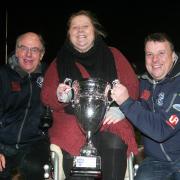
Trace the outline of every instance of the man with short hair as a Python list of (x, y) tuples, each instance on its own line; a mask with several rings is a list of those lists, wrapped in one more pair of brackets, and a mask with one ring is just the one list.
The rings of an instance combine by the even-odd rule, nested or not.
[(40, 128), (41, 116), (43, 113), (43, 107), (40, 98), (40, 93), (43, 81), (43, 71), (41, 61), (45, 52), (44, 42), (41, 36), (32, 32), (28, 32), (17, 37), (15, 53), (9, 59), (8, 64), (1, 67), (0, 70), (0, 87), (1, 91), (0, 96), (0, 172), (0, 180), (11, 180), (11, 174), (16, 168), (23, 178), (27, 180), (44, 180), (44, 174), (43, 165), (49, 162), (49, 140), (46, 132), (45, 132)]
[(143, 141), (146, 158), (140, 165), (135, 180), (167, 180), (171, 179), (176, 180), (180, 180), (180, 120), (180, 65), (179, 54), (176, 54), (173, 43), (167, 35), (163, 33), (152, 33), (145, 40), (145, 58), (147, 73), (141, 77), (140, 92), (140, 97), (139, 102), (130, 98), (126, 87), (121, 84), (117, 84), (112, 91), (112, 97), (119, 105), (120, 109), (125, 115), (143, 134)]

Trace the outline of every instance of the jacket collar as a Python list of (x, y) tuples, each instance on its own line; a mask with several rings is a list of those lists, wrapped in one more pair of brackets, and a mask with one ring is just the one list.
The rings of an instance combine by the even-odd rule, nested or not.
[(38, 66), (34, 72), (32, 73), (28, 73), (22, 69), (19, 65), (17, 57), (16, 58), (15, 54), (14, 54), (8, 58), (8, 63), (11, 69), (12, 69), (18, 73), (22, 78), (30, 74), (32, 74), (41, 73), (42, 71), (41, 65), (38, 65)]

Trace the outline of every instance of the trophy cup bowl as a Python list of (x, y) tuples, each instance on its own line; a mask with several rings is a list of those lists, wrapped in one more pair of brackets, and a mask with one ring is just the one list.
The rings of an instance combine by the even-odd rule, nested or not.
[(78, 81), (77, 80), (73, 82), (72, 87), (74, 91), (74, 95), (73, 104), (75, 115), (79, 126), (86, 136), (86, 144), (82, 147), (80, 152), (80, 156), (74, 156), (73, 165), (71, 172), (72, 175), (76, 176), (101, 177), (101, 157), (97, 155), (97, 151), (92, 142), (91, 138), (98, 130), (101, 126), (108, 104), (108, 93), (111, 87), (109, 83), (101, 79), (97, 78), (88, 78), (90, 79), (85, 79)]

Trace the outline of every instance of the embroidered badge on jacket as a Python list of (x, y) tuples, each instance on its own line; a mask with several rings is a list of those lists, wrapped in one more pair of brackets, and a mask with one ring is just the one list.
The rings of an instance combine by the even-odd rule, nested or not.
[(162, 106), (163, 106), (164, 100), (164, 96), (165, 96), (164, 92), (160, 92), (162, 93), (159, 93), (157, 100), (157, 105)]
[(170, 116), (170, 117), (166, 122), (170, 127), (174, 129), (175, 127), (178, 123), (179, 121), (179, 117), (178, 119), (177, 115), (174, 114)]
[(141, 95), (140, 98), (145, 99), (143, 100), (148, 100), (150, 96), (151, 95), (149, 90), (144, 90)]
[(19, 82), (12, 81), (11, 84), (11, 90), (13, 91), (17, 91), (15, 92), (20, 91), (21, 91), (21, 86)]

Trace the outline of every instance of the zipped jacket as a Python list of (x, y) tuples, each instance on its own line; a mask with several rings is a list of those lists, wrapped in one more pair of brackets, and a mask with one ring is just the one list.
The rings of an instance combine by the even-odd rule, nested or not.
[(159, 160), (168, 161), (173, 161), (180, 158), (180, 61), (179, 57), (171, 71), (167, 75), (163, 80), (157, 82), (153, 80), (148, 74), (142, 76), (141, 83), (140, 91), (141, 96), (139, 101), (135, 101), (130, 98), (121, 105), (120, 108), (129, 120), (142, 132), (143, 136), (143, 142), (145, 150), (145, 155), (156, 158)]
[(1, 90), (0, 97), (0, 144), (14, 146), (17, 148), (19, 147), (40, 139), (44, 137), (43, 131), (39, 128), (40, 121), (40, 117), (43, 110), (41, 101), (40, 100), (40, 93), (43, 81), (42, 71), (40, 65), (35, 72), (29, 74), (23, 71), (18, 65), (17, 61), (16, 61), (13, 56), (10, 60), (9, 64), (5, 65), (0, 68), (0, 92)]

